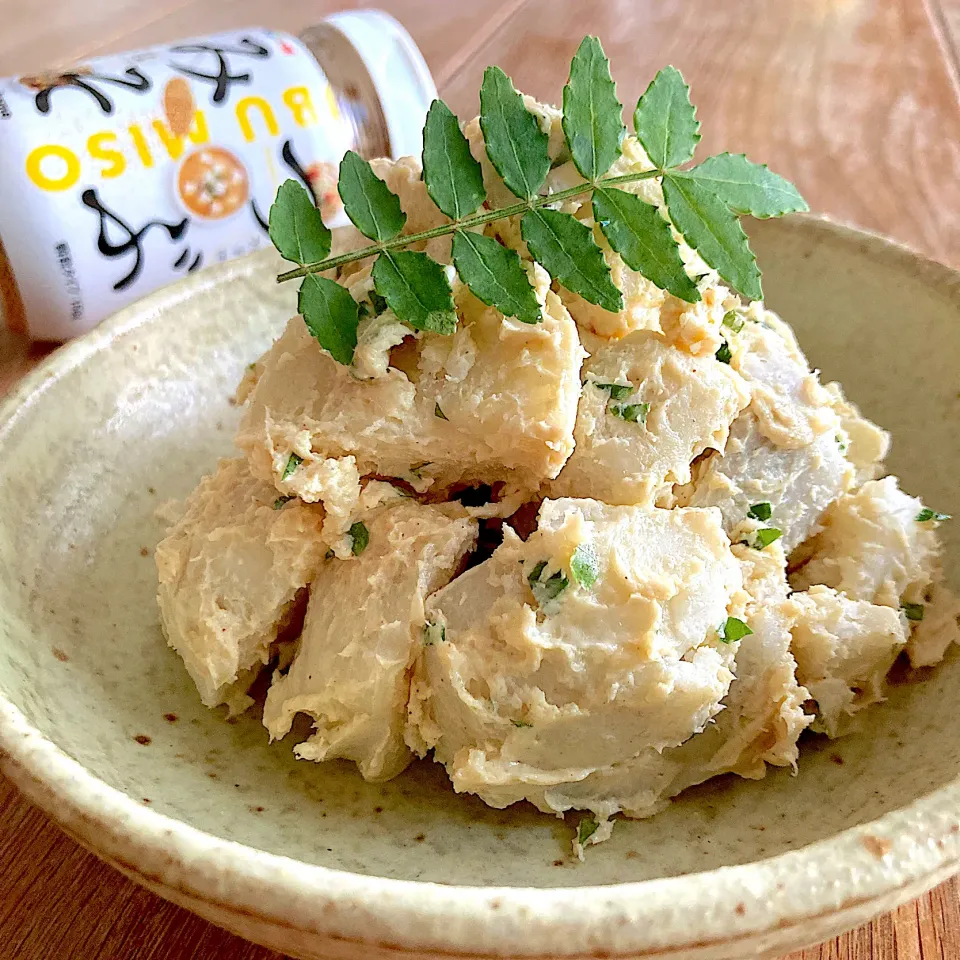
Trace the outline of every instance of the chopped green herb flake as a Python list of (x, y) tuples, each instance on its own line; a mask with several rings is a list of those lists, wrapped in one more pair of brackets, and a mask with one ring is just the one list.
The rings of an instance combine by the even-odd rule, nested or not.
[(625, 421), (645, 425), (650, 406), (647, 402), (633, 404), (611, 403), (608, 408), (608, 412), (612, 415)]
[(835, 437), (835, 439), (841, 454), (846, 454), (848, 449), (848, 443), (842, 435), (838, 434)]
[(512, 719), (511, 722), (515, 727), (520, 728), (532, 728), (533, 724), (527, 721), (520, 719)]
[(753, 634), (753, 630), (743, 621), (734, 617), (728, 617), (724, 623), (718, 628), (718, 636), (721, 641), (727, 643), (731, 643), (739, 640), (749, 635)]
[(554, 599), (569, 586), (569, 582), (561, 570), (558, 570), (545, 580), (540, 579), (547, 566), (547, 561), (540, 561), (533, 569), (527, 578), (538, 605), (542, 606)]
[(424, 624), (423, 633), (423, 645), (427, 646), (431, 646), (446, 640), (445, 629), (445, 625), (428, 622)]
[(365, 524), (361, 521), (357, 521), (349, 528), (349, 535), (352, 541), (351, 551), (356, 556), (362, 554), (369, 544), (369, 532)]
[(729, 310), (724, 315), (721, 326), (729, 328), (734, 333), (739, 332), (743, 327), (745, 322), (742, 316), (734, 310)]
[(545, 581), (538, 583), (534, 592), (538, 595), (538, 602), (542, 604), (557, 597), (561, 592), (567, 588), (569, 582), (560, 570), (558, 571)]
[(782, 537), (782, 531), (776, 528), (770, 527), (768, 528), (762, 528), (754, 532), (750, 540), (742, 542), (755, 549), (760, 551)]
[(760, 549), (764, 548), (782, 537), (782, 531), (776, 528), (764, 528), (756, 532), (756, 541), (760, 545)]
[(607, 383), (596, 381), (589, 381), (597, 389), (608, 392), (612, 400), (621, 400), (630, 395), (634, 388), (632, 384)]
[(280, 496), (274, 501), (273, 506), (273, 510), (278, 510), (282, 508), (286, 503), (292, 500), (297, 499), (293, 496)]
[(575, 581), (584, 588), (589, 588), (596, 582), (599, 576), (599, 560), (592, 546), (580, 543), (573, 553), (570, 564), (571, 573)]
[(900, 607), (906, 618), (911, 621), (915, 622), (919, 622), (924, 619), (925, 609), (925, 605), (921, 603), (913, 603), (902, 601)]
[(448, 417), (444, 413), (440, 407), (439, 403), (435, 403), (435, 416), (443, 420), (448, 420)]
[(751, 505), (748, 512), (748, 517), (760, 521), (766, 521), (770, 519), (772, 515), (772, 505), (768, 502), (762, 502)]
[(585, 844), (597, 831), (599, 824), (596, 820), (590, 817), (585, 817), (579, 822), (577, 834), (577, 840), (580, 845)]
[(725, 339), (719, 348), (716, 352), (715, 357), (718, 361), (727, 364), (731, 363), (732, 353), (728, 343)]
[(539, 561), (528, 576), (528, 581), (532, 586), (534, 582), (538, 581), (547, 564), (546, 561)]
[(287, 480), (303, 462), (303, 459), (295, 453), (291, 453), (288, 460), (281, 478), (282, 481)]
[(917, 514), (915, 521), (922, 523), (931, 521), (942, 522), (951, 519), (951, 515), (935, 511), (929, 508), (924, 508)]

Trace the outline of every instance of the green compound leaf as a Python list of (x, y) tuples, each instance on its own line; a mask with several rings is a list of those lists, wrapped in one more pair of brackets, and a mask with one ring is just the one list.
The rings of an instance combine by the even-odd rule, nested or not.
[(512, 316), (525, 323), (538, 323), (541, 318), (541, 309), (518, 254), (490, 237), (475, 233), (458, 230), (454, 235), (452, 249), (453, 262), (461, 279), (482, 302), (494, 307), (506, 316)]
[[(453, 238), (454, 266), (467, 286), (483, 301), (525, 322), (536, 322), (542, 313), (516, 254), (467, 229), (520, 214), (522, 238), (555, 282), (611, 312), (624, 307), (595, 236), (597, 228), (627, 265), (676, 297), (695, 303), (701, 298), (697, 284), (686, 272), (673, 226), (728, 285), (748, 299), (762, 298), (759, 269), (737, 216), (773, 217), (808, 208), (790, 182), (740, 154), (721, 153), (686, 171), (701, 136), (686, 82), (674, 66), (661, 69), (638, 102), (633, 115), (637, 134), (655, 168), (618, 176), (616, 185), (604, 179), (621, 151), (624, 131), (621, 107), (602, 46), (596, 38), (586, 36), (573, 59), (564, 92), (563, 135), (556, 165), (572, 160), (586, 180), (541, 196), (549, 169), (549, 132), (500, 67), (488, 67), (483, 79), (480, 122), (488, 158), (519, 202), (488, 210), (482, 165), (474, 158), (456, 117), (439, 99), (432, 104), (424, 128), (423, 181), (437, 208), (454, 221), (404, 235), (407, 220), (398, 198), (357, 153), (347, 152), (340, 166), (339, 190), (347, 215), (372, 244), (331, 258), (331, 237), (308, 190), (291, 180), (282, 186), (271, 209), (269, 233), (279, 252), (298, 267), (281, 273), (281, 281), (311, 275), (301, 288), (302, 312), (313, 336), (341, 362), (349, 363), (355, 350), (357, 319), (378, 315), (387, 302), (399, 318), (418, 329), (451, 333), (457, 324), (450, 283), (451, 270), (410, 249), (413, 244), (449, 234)], [(379, 254), (374, 266), (375, 291), (357, 308), (322, 282), (318, 272)], [(638, 196), (615, 188), (653, 176), (661, 179), (670, 222)], [(591, 198), (595, 225), (591, 227), (556, 208), (573, 197)], [(723, 326), (735, 334), (745, 323), (738, 311), (728, 311)], [(729, 363), (733, 352), (725, 341), (716, 358)], [(610, 412), (620, 416), (641, 407), (627, 403)]]
[(772, 171), (765, 165), (752, 163), (742, 154), (723, 153), (709, 158), (691, 169), (678, 175), (695, 180), (707, 189), (711, 190), (736, 213), (762, 219), (782, 216), (790, 213), (808, 211), (808, 205), (793, 184)]
[(400, 320), (416, 329), (443, 334), (452, 334), (456, 328), (457, 316), (450, 285), (443, 267), (423, 253), (407, 251), (385, 251), (375, 261), (372, 272), (375, 288)]
[(699, 122), (689, 96), (689, 89), (680, 72), (674, 66), (667, 66), (659, 71), (638, 102), (634, 114), (634, 122), (637, 136), (652, 163), (660, 170), (678, 166), (690, 160), (700, 139)]
[(298, 308), (310, 333), (318, 342), (337, 362), (351, 364), (357, 343), (357, 329), (359, 322), (358, 306), (346, 289), (334, 281), (316, 274), (311, 274), (304, 278), (299, 293)]
[(423, 174), (426, 188), (435, 205), (450, 218), (459, 219), (475, 211), (486, 198), (481, 165), (471, 154), (469, 144), (462, 132), (457, 118), (442, 100), (434, 100), (427, 114), (423, 137)]
[(571, 215), (547, 209), (538, 209), (527, 212), (521, 220), (521, 233), (533, 256), (554, 279), (586, 300), (612, 312), (619, 312), (623, 307), (622, 295), (610, 278), (610, 270), (600, 249), (595, 242), (590, 228)]
[(607, 240), (628, 266), (678, 298), (688, 302), (700, 301), (700, 293), (695, 283), (687, 274), (669, 223), (661, 216), (657, 208), (633, 194), (620, 190), (607, 188), (595, 190), (593, 198), (594, 218)]
[(563, 90), (563, 128), (575, 166), (587, 180), (593, 180), (606, 173), (621, 152), (621, 143), (626, 132), (622, 120), (622, 106), (616, 96), (615, 85), (610, 74), (609, 62), (604, 53), (599, 38), (586, 36), (572, 60), (568, 82)]
[(310, 193), (297, 181), (287, 180), (279, 189), (269, 214), (269, 237), (283, 258), (301, 265), (323, 260), (329, 255), (332, 239), (331, 231), (326, 227)]
[(717, 273), (738, 292), (751, 299), (762, 299), (762, 289), (756, 260), (737, 216), (711, 191), (698, 181), (679, 174), (669, 173), (663, 177), (663, 190), (671, 220), (686, 240)]
[(382, 243), (398, 235), (406, 222), (406, 217), (401, 208), (399, 199), (375, 173), (369, 163), (353, 151), (348, 151), (341, 162), (338, 189), (347, 215), (361, 233), (372, 240)]
[(537, 118), (525, 108), (521, 94), (515, 90), (509, 78), (500, 67), (492, 66), (486, 69), (480, 93), (480, 122), (488, 157), (508, 188), (518, 197), (526, 200), (535, 196), (543, 183), (550, 168), (547, 134), (541, 130)]

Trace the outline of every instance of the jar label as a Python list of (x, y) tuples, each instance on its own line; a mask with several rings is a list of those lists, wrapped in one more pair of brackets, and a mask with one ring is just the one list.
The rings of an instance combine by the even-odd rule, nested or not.
[(340, 112), (334, 93), (315, 58), (295, 37), (271, 31), (247, 29), (93, 60), (63, 72), (0, 80), (0, 237), (15, 275), (33, 338), (62, 340), (82, 333), (116, 310), (164, 284), (207, 266), (266, 246), (269, 209), (280, 183), (293, 177), (315, 192), (328, 223), (337, 220), (336, 163), (353, 144), (353, 126)]

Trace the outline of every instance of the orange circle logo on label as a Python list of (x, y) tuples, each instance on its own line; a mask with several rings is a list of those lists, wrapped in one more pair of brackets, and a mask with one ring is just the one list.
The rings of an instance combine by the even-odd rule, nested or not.
[(235, 154), (224, 148), (206, 146), (193, 151), (184, 158), (177, 175), (177, 193), (182, 204), (189, 213), (206, 220), (222, 220), (236, 213), (246, 202), (249, 196), (249, 178), (245, 167)]

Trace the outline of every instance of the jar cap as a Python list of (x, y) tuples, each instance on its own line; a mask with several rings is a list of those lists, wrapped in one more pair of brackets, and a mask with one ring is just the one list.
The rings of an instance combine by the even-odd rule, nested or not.
[(359, 54), (370, 75), (381, 102), (387, 126), (393, 158), (421, 155), (422, 135), (426, 114), (432, 101), (437, 97), (437, 91), (429, 69), (419, 49), (404, 27), (393, 17), (379, 10), (358, 10), (339, 13), (326, 18), (324, 22), (344, 35)]

